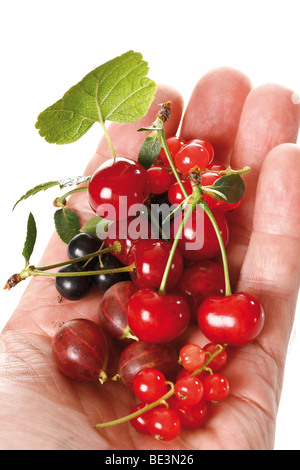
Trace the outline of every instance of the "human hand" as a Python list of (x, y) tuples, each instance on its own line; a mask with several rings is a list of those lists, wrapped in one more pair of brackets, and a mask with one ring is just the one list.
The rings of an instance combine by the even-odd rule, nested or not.
[[(182, 120), (181, 134), (186, 140), (197, 137), (206, 139), (212, 143), (218, 162), (238, 168), (248, 165), (252, 170), (245, 176), (246, 190), (242, 205), (230, 217), (230, 241), (227, 251), (233, 291), (248, 291), (257, 296), (265, 306), (266, 320), (263, 331), (255, 342), (245, 347), (231, 351), (226, 373), (230, 383), (231, 394), (204, 427), (196, 431), (182, 431), (175, 441), (163, 442), (138, 434), (127, 424), (100, 430), (93, 428), (96, 423), (104, 422), (127, 415), (133, 403), (133, 396), (119, 383), (91, 384), (75, 383), (62, 376), (53, 362), (51, 351), (51, 340), (56, 330), (55, 323), (83, 316), (96, 321), (99, 296), (95, 294), (82, 301), (57, 304), (57, 294), (52, 279), (38, 278), (32, 279), (18, 307), (1, 334), (0, 386), (1, 415), (0, 446), (4, 449), (177, 449), (181, 450), (208, 449), (269, 449), (273, 447), (276, 417), (282, 385), (285, 358), (294, 316), (299, 284), (300, 241), (298, 236), (300, 216), (294, 209), (300, 204), (299, 169), (300, 149), (294, 145), (298, 136), (300, 112), (299, 105), (292, 103), (292, 92), (277, 85), (265, 85), (253, 90), (248, 79), (239, 72), (229, 69), (219, 69), (209, 73), (201, 79), (195, 88)], [(161, 86), (148, 114), (141, 122), (123, 126), (112, 124), (109, 129), (116, 153), (136, 159), (143, 137), (137, 130), (142, 125), (152, 123), (157, 110), (157, 104), (169, 100), (173, 103), (171, 116), (166, 125), (166, 135), (174, 135), (180, 123), (183, 110), (182, 98), (175, 90)], [(47, 264), (66, 259), (66, 246), (53, 234), (40, 264)], [(79, 193), (71, 197), (68, 204), (77, 211), (83, 224), (92, 215), (84, 195)], [(106, 139), (102, 139), (95, 155), (86, 169), (86, 174), (91, 174), (110, 154)], [(203, 344), (203, 336), (196, 329), (189, 339)]]

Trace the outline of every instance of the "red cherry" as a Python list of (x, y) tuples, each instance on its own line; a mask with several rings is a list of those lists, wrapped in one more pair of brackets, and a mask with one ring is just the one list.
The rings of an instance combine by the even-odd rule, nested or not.
[(214, 156), (214, 152), (212, 147), (210, 143), (206, 141), (198, 139), (193, 139), (183, 146), (180, 150), (175, 157), (175, 162), (176, 168), (184, 174), (188, 174), (192, 168), (197, 167), (201, 170), (204, 170), (212, 161)]
[[(179, 205), (185, 198), (178, 182), (176, 180), (169, 188), (168, 192), (168, 196), (169, 202), (173, 205)], [(188, 179), (184, 180), (182, 179), (183, 186), (184, 186), (189, 196), (190, 195), (192, 194), (192, 188), (189, 180)]]
[(114, 221), (128, 217), (130, 208), (134, 205), (136, 205), (136, 213), (148, 198), (150, 193), (150, 182), (148, 174), (145, 168), (137, 162), (130, 159), (117, 157), (105, 161), (94, 173), (91, 178), (88, 188), (88, 199), (92, 209), (101, 217)]
[(203, 379), (204, 395), (204, 399), (208, 401), (223, 401), (228, 397), (230, 390), (229, 382), (225, 376), (221, 374), (213, 374), (208, 376)]
[(236, 293), (226, 297), (220, 297), (216, 296), (206, 299), (201, 305), (198, 312), (198, 320), (199, 326), (204, 335), (211, 341), (221, 344), (226, 344), (237, 347), (246, 345), (254, 341), (260, 333), (263, 327), (265, 317), (264, 310), (260, 302), (255, 296), (248, 293)]
[[(196, 261), (211, 259), (217, 257), (220, 253), (220, 247), (218, 239), (213, 226), (208, 216), (200, 206), (197, 206), (187, 221), (185, 225), (177, 245), (182, 254), (183, 258)], [(229, 240), (229, 226), (225, 215), (217, 209), (213, 209), (212, 212), (220, 231), (225, 246), (225, 248)], [(170, 232), (171, 238), (174, 238), (179, 226), (183, 219), (185, 210), (175, 218), (170, 227)]]
[[(175, 156), (179, 151), (184, 144), (185, 146), (185, 140), (175, 136), (173, 136), (166, 139), (167, 146), (172, 159), (174, 161)], [(163, 148), (160, 153), (160, 154), (158, 158), (162, 161), (163, 165), (167, 167), (170, 167), (168, 159)]]
[(113, 222), (114, 223), (110, 224), (107, 230), (103, 236), (104, 242), (106, 247), (109, 247), (113, 245), (115, 241), (119, 241), (121, 245), (121, 252), (113, 252), (113, 255), (121, 261), (124, 265), (128, 265), (127, 257), (129, 252), (131, 248), (138, 240), (151, 238), (151, 224), (145, 218), (139, 217), (128, 217), (128, 218)]
[(184, 401), (178, 399), (173, 395), (168, 401), (170, 408), (177, 412), (179, 416), (181, 423), (182, 429), (192, 430), (197, 429), (205, 424), (209, 416), (209, 409), (206, 401), (202, 400), (196, 404), (191, 406), (186, 405)]
[[(234, 203), (229, 203), (223, 200), (217, 200), (208, 194), (207, 194), (203, 196), (205, 200), (211, 208), (217, 208), (222, 211), (225, 212), (233, 210), (237, 208), (241, 203), (242, 199)], [(202, 186), (209, 186), (213, 185), (216, 180), (220, 178), (220, 175), (211, 171), (207, 171), (207, 172), (202, 173), (201, 178), (202, 176)]]
[(166, 383), (166, 379), (164, 375), (159, 370), (152, 368), (145, 368), (138, 372), (135, 376), (132, 383), (132, 387), (133, 391), (138, 399), (144, 403), (150, 403), (155, 401), (167, 393), (168, 388)]
[(101, 374), (106, 368), (109, 351), (109, 343), (101, 327), (96, 323), (90, 320), (78, 318), (64, 323), (57, 331), (52, 342), (52, 353), (58, 367), (63, 374), (72, 379), (78, 381), (96, 381), (100, 379)]
[(147, 170), (148, 175), (150, 180), (150, 193), (153, 194), (161, 194), (167, 191), (172, 183), (172, 179), (170, 174), (165, 168), (158, 166), (153, 166)]
[(170, 409), (163, 408), (159, 408), (151, 412), (151, 413), (148, 419), (148, 428), (151, 434), (157, 438), (165, 441), (169, 441), (177, 437), (181, 429), (181, 424), (180, 419), (178, 415), (174, 410)]
[[(135, 243), (130, 250), (127, 258), (128, 264), (136, 263), (134, 272), (130, 273), (132, 280), (141, 288), (159, 288), (161, 283), (162, 279), (167, 263), (170, 252), (172, 248), (172, 244), (163, 240), (141, 240)], [(179, 280), (183, 272), (183, 261), (182, 256), (179, 250), (176, 250), (173, 258), (168, 276), (166, 287), (169, 289), (173, 287)]]
[(210, 260), (204, 260), (185, 268), (179, 281), (173, 290), (177, 293), (184, 296), (188, 301), (190, 306), (192, 319), (197, 320), (199, 305), (208, 297), (215, 295), (224, 295), (225, 291), (224, 269), (217, 263)]
[(166, 343), (173, 340), (182, 334), (188, 326), (190, 317), (189, 307), (186, 301), (183, 297), (173, 294), (162, 294), (151, 289), (139, 289), (131, 298), (128, 304), (127, 311), (127, 317), (129, 326), (132, 331), (141, 341), (159, 343)]

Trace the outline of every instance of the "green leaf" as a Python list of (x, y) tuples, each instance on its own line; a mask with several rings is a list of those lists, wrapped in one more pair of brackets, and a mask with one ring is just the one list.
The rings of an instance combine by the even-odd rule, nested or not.
[(133, 51), (128, 52), (113, 59), (98, 67), (88, 74), (77, 84), (72, 87), (62, 98), (42, 112), (38, 117), (35, 127), (39, 129), (39, 133), (48, 143), (65, 144), (75, 142), (87, 132), (96, 121), (102, 124), (107, 120), (123, 124), (136, 121), (144, 116), (153, 100), (156, 89), (156, 84), (146, 76), (149, 70), (148, 65), (143, 59), (141, 54)]
[(157, 135), (157, 132), (153, 132), (145, 139), (139, 152), (138, 158), (138, 162), (146, 169), (150, 168), (159, 155), (160, 154), (161, 146), (160, 142)]
[(44, 191), (55, 186), (59, 186), (61, 190), (65, 187), (70, 186), (77, 185), (81, 183), (89, 181), (89, 179), (92, 177), (88, 176), (77, 176), (73, 177), (67, 178), (61, 180), (53, 181), (48, 182), (40, 184), (29, 190), (17, 201), (13, 207), (13, 211), (14, 210), (18, 203), (23, 200), (27, 199), (27, 198), (36, 194), (41, 191)]
[(75, 211), (66, 208), (62, 208), (57, 210), (54, 214), (54, 218), (56, 230), (61, 239), (67, 244), (73, 237), (79, 233), (80, 225), (79, 219)]
[(35, 245), (37, 233), (37, 230), (35, 220), (32, 214), (33, 213), (30, 213), (28, 218), (27, 227), (27, 233), (25, 242), (22, 253), (25, 259), (26, 265), (28, 265), (31, 256)]
[(215, 181), (211, 188), (216, 191), (222, 194), (218, 195), (217, 193), (211, 194), (216, 199), (220, 200), (224, 200), (224, 197), (221, 196), (224, 195), (226, 199), (226, 202), (230, 203), (234, 203), (240, 201), (244, 193), (245, 189), (245, 185), (243, 180), (239, 174), (232, 174), (223, 176)]
[(95, 216), (89, 220), (84, 226), (80, 228), (80, 232), (86, 233), (97, 234), (103, 233), (106, 231), (108, 226), (111, 222), (112, 221), (99, 217), (101, 216)]

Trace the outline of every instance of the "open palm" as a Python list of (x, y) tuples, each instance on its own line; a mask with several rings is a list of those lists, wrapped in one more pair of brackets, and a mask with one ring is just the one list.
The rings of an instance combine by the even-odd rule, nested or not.
[[(210, 71), (198, 82), (182, 118), (183, 104), (181, 96), (172, 88), (160, 86), (153, 104), (147, 116), (140, 122), (124, 126), (112, 124), (108, 129), (117, 154), (136, 159), (143, 137), (137, 130), (143, 124), (152, 124), (160, 103), (171, 99), (173, 106), (171, 116), (166, 126), (166, 135), (174, 135), (181, 123), (180, 133), (184, 139), (201, 138), (209, 140), (214, 147), (217, 162), (237, 168), (249, 165), (252, 171), (245, 176), (246, 190), (242, 205), (230, 215), (231, 236), (227, 250), (233, 291), (247, 291), (256, 295), (263, 303), (266, 313), (266, 320), (263, 332), (255, 342), (247, 347), (231, 350), (226, 372), (232, 390), (227, 400), (215, 407), (210, 419), (204, 427), (195, 431), (182, 431), (176, 441), (164, 442), (137, 433), (127, 423), (100, 430), (95, 429), (95, 424), (125, 416), (134, 404), (133, 395), (120, 383), (90, 384), (73, 382), (61, 375), (54, 364), (51, 352), (51, 340), (57, 328), (57, 322), (80, 317), (84, 317), (96, 320), (100, 294), (94, 293), (85, 300), (76, 302), (65, 301), (57, 303), (57, 293), (52, 278), (36, 278), (31, 280), (19, 305), (1, 334), (0, 365), (0, 448), (5, 449), (52, 449), (56, 450), (103, 449), (125, 450), (138, 449), (176, 449), (181, 450), (208, 449), (269, 449), (273, 447), (276, 418), (281, 391), (285, 358), (294, 315), (299, 285), (300, 233), (300, 214), (294, 208), (300, 206), (300, 150), (295, 144), (298, 136), (300, 112), (299, 106), (293, 103), (291, 91), (277, 85), (265, 85), (253, 90), (248, 79), (240, 72), (226, 68)], [(66, 247), (54, 233), (39, 265), (66, 260)], [(85, 195), (78, 193), (67, 203), (79, 213), (82, 224), (92, 216)], [(85, 173), (90, 176), (102, 161), (110, 156), (108, 145), (103, 138)], [(203, 345), (204, 339), (196, 328), (188, 339)]]

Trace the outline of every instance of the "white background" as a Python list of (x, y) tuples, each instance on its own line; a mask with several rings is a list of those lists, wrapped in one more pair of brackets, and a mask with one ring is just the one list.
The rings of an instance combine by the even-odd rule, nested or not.
[[(54, 209), (51, 203), (57, 193), (51, 190), (22, 202), (13, 213), (12, 208), (17, 199), (29, 189), (37, 184), (55, 179), (81, 174), (87, 162), (93, 155), (101, 134), (100, 127), (95, 125), (81, 140), (69, 146), (52, 146), (42, 139), (34, 127), (37, 115), (95, 67), (131, 49), (141, 52), (150, 65), (149, 76), (158, 83), (165, 82), (180, 90), (186, 103), (197, 80), (211, 68), (226, 65), (242, 70), (250, 77), (254, 86), (269, 82), (277, 82), (300, 93), (299, 38), (299, 0), (205, 1), (131, 1), (71, 0), (33, 1), (11, 0), (0, 5), (1, 73), (0, 77), (1, 189), (2, 214), (0, 280), (4, 284), (7, 277), (23, 267), (22, 252), (29, 210), (35, 215), (38, 228), (38, 237), (33, 260), (38, 261), (53, 230), (52, 218)], [(278, 418), (275, 449), (300, 449), (298, 426), (300, 418), (299, 393), (299, 340), (296, 336), (300, 311), (298, 306), (296, 321), (289, 348), (283, 393)], [(10, 292), (0, 290), (1, 299), (0, 330), (12, 313), (26, 286), (21, 284)]]

